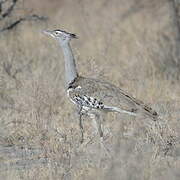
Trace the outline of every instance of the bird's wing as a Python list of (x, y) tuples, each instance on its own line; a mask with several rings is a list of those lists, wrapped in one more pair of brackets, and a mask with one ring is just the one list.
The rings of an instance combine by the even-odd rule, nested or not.
[(141, 111), (151, 116), (157, 116), (157, 113), (150, 107), (145, 104), (141, 101), (131, 96), (130, 95), (119, 88), (107, 82), (89, 78), (80, 77), (74, 82), (74, 86), (78, 86), (77, 91), (81, 94), (85, 95), (89, 97), (95, 98), (99, 101), (103, 103), (105, 106), (110, 107), (115, 107), (129, 112), (133, 112), (137, 113)]

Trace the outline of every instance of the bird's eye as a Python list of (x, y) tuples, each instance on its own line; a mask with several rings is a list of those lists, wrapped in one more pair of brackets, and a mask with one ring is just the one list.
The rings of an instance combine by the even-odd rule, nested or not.
[(55, 34), (58, 35), (58, 32), (56, 30)]

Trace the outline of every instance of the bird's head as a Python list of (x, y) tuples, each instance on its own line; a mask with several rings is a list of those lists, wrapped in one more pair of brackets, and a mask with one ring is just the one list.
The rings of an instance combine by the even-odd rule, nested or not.
[(58, 40), (60, 43), (62, 45), (67, 43), (70, 42), (71, 39), (77, 39), (77, 36), (75, 34), (69, 33), (65, 31), (61, 30), (51, 30), (53, 31), (48, 30), (44, 30), (43, 33), (44, 33), (51, 36), (52, 37)]

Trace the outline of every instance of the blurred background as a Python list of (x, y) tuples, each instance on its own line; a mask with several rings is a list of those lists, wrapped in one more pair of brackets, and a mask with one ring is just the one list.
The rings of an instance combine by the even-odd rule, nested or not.
[[(180, 179), (180, 151), (179, 147), (180, 117), (180, 10), (180, 0), (174, 0), (90, 0), (0, 0), (0, 179), (6, 180), (33, 179), (41, 180), (78, 179), (149, 179)], [(153, 107), (163, 119), (158, 123), (154, 123), (149, 120), (129, 117), (125, 115), (109, 114), (104, 124), (104, 129), (106, 136), (105, 143), (110, 151), (110, 158), (99, 146), (98, 135), (95, 134), (91, 121), (88, 117), (84, 117), (85, 135), (85, 145), (80, 144), (80, 131), (78, 125), (78, 118), (75, 107), (67, 99), (64, 87), (64, 64), (61, 49), (55, 41), (40, 32), (45, 29), (60, 29), (77, 34), (78, 39), (71, 42), (80, 75), (106, 80), (112, 83)]]

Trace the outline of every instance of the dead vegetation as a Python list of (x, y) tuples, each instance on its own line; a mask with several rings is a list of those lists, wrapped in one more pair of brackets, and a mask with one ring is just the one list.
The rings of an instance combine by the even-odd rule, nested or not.
[[(157, 179), (179, 179), (180, 157), (179, 143), (180, 129), (179, 123), (180, 105), (179, 66), (178, 53), (178, 32), (172, 17), (173, 11), (171, 1), (162, 0), (158, 1), (149, 1), (145, 0), (137, 1), (114, 0), (111, 2), (105, 0), (99, 1), (61, 1), (59, 8), (45, 25), (34, 22), (22, 24), (15, 30), (10, 32), (4, 32), (0, 34), (0, 179), (14, 180), (25, 179), (35, 179), (39, 180), (52, 179), (144, 179), (152, 180)], [(80, 131), (76, 111), (74, 107), (65, 96), (63, 66), (64, 65), (60, 48), (49, 39), (41, 34), (41, 29), (51, 29), (60, 28), (69, 30), (78, 34), (80, 38), (73, 42), (74, 51), (76, 55), (79, 71), (85, 75), (105, 79), (130, 92), (136, 97), (150, 104), (160, 115), (160, 120), (156, 123), (148, 119), (132, 118), (127, 115), (109, 114), (104, 124), (105, 143), (110, 152), (111, 158), (100, 148), (98, 137), (95, 132), (90, 119), (84, 116), (85, 136), (85, 143), (80, 145)], [(51, 16), (47, 11), (45, 15)]]
[[(38, 21), (36, 20), (42, 21), (47, 19), (46, 17), (40, 16), (36, 14), (31, 14), (27, 15), (27, 11), (25, 14), (25, 11), (23, 9), (23, 0), (1, 0), (0, 3), (0, 26), (1, 24), (0, 32), (8, 31), (13, 29), (18, 25), (23, 22), (28, 21)], [(16, 11), (19, 10), (19, 12)], [(21, 13), (20, 11), (21, 9)], [(29, 10), (30, 12), (30, 9)]]

